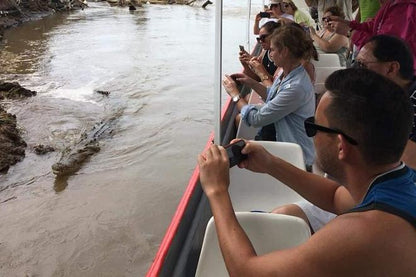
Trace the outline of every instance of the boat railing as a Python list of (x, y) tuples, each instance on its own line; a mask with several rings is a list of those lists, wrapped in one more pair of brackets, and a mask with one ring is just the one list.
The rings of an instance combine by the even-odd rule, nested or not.
[[(196, 271), (206, 227), (208, 222), (212, 215), (208, 201), (202, 190), (199, 180), (199, 169), (196, 167), (191, 178), (184, 194), (178, 205), (176, 212), (167, 230), (164, 238), (153, 262), (146, 276), (165, 276), (172, 277), (194, 276)], [(229, 97), (222, 109), (220, 126), (222, 136), (221, 145), (227, 145), (232, 139), (236, 138), (237, 130), (235, 123), (235, 118), (239, 112), (235, 104)], [(242, 96), (251, 92), (250, 88), (243, 86), (241, 92)], [(215, 136), (211, 133), (205, 148), (210, 146)], [(258, 54), (261, 50), (261, 46), (257, 45), (251, 54)]]

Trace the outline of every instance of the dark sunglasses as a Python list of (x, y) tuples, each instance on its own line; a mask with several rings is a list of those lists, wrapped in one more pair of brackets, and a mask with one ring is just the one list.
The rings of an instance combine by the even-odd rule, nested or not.
[(265, 40), (270, 34), (265, 34), (261, 35), (255, 39), (259, 42), (264, 42)]
[(331, 21), (330, 17), (322, 17), (322, 21), (324, 22), (328, 22), (327, 23)]
[(313, 123), (315, 122), (315, 121), (314, 117), (308, 117), (304, 122), (306, 133), (308, 137), (312, 137), (316, 135), (317, 131), (325, 132), (326, 133), (339, 134), (345, 137), (346, 140), (353, 145), (358, 145), (357, 141), (343, 132), (339, 130), (330, 128)]
[(270, 5), (270, 9), (280, 7), (280, 3), (276, 4), (272, 4)]
[(372, 61), (364, 63), (364, 62), (357, 60), (355, 60), (352, 65), (353, 68), (363, 68), (367, 69), (368, 68), (368, 64), (373, 63), (379, 63), (379, 61)]

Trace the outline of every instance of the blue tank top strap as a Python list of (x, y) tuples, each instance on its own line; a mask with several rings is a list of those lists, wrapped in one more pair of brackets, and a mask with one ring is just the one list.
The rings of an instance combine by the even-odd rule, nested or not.
[(370, 186), (368, 191), (361, 204), (346, 212), (347, 213), (368, 211), (371, 210), (378, 210), (399, 216), (407, 221), (416, 228), (416, 175), (414, 171), (405, 166), (404, 167), (381, 176), (376, 179)]

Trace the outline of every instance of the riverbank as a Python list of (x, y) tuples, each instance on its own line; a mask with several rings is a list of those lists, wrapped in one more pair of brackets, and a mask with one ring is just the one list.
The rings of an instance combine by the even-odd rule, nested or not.
[[(15, 164), (20, 161), (25, 157), (25, 149), (27, 145), (21, 136), (15, 115), (7, 112), (0, 101), (0, 173), (7, 173), (10, 166)], [(33, 96), (37, 95), (35, 91), (28, 90), (22, 87), (17, 83), (0, 82), (0, 100), (7, 99), (16, 99)]]
[[(6, 174), (10, 167), (18, 162), (22, 161), (25, 156), (26, 143), (23, 139), (20, 133), (17, 120), (16, 115), (7, 112), (7, 110), (3, 105), (2, 100), (7, 99), (17, 99), (36, 95), (35, 91), (28, 90), (22, 87), (17, 83), (2, 82), (0, 79), (0, 168), (0, 173)], [(53, 1), (46, 0), (22, 1), (18, 3), (13, 0), (0, 1), (0, 42), (2, 41), (5, 30), (9, 28), (15, 27), (25, 22), (41, 19), (52, 14), (58, 10), (63, 8), (63, 5), (53, 4)]]
[(17, 26), (25, 22), (39, 19), (52, 14), (58, 11), (71, 9), (76, 8), (81, 8), (81, 2), (77, 2), (77, 6), (71, 6), (70, 8), (66, 5), (58, 0), (23, 0), (19, 1), (11, 0), (5, 0), (0, 2), (0, 42), (3, 38), (3, 35), (6, 29)]

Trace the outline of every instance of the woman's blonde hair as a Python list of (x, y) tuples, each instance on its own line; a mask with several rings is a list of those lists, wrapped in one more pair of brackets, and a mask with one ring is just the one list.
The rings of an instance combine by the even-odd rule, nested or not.
[(291, 55), (295, 58), (303, 59), (308, 60), (310, 59), (314, 50), (313, 42), (307, 35), (300, 25), (291, 23), (292, 24), (287, 24), (275, 30), (271, 38), (271, 44), (276, 47), (280, 50), (285, 47), (287, 47)]

